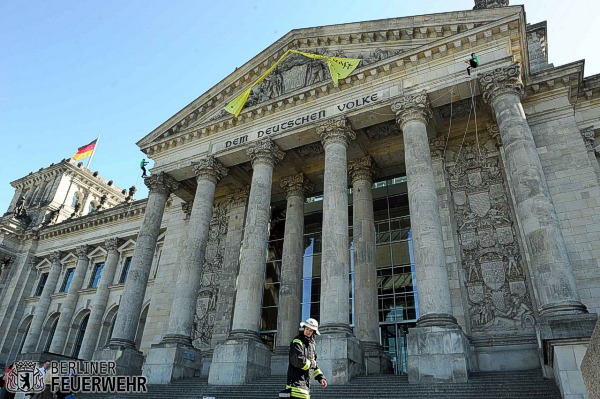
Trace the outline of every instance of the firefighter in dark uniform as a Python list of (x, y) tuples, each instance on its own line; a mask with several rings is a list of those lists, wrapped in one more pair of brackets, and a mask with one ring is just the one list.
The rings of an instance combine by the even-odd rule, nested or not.
[(291, 398), (295, 398), (310, 399), (310, 383), (312, 377), (319, 382), (323, 388), (327, 388), (327, 381), (318, 366), (317, 361), (316, 345), (314, 339), (314, 333), (319, 334), (317, 320), (310, 318), (299, 324), (305, 329), (291, 341), (289, 355), (289, 361), (286, 390)]

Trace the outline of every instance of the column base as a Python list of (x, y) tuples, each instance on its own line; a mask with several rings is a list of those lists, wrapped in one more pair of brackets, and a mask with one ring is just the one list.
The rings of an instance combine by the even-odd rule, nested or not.
[(217, 345), (214, 350), (211, 367), (209, 373), (208, 383), (212, 385), (241, 385), (252, 381), (260, 377), (269, 376), (271, 368), (271, 353), (267, 346), (261, 341), (257, 333), (252, 331), (247, 331), (233, 330), (226, 341)]
[(274, 350), (271, 356), (271, 376), (280, 375), (287, 375), (287, 371), (289, 363), (289, 346), (277, 346)]
[(391, 359), (388, 354), (384, 352), (383, 348), (378, 342), (361, 342), (364, 352), (365, 375), (376, 374), (393, 374), (394, 372)]
[(202, 368), (202, 356), (201, 351), (189, 345), (179, 342), (170, 342), (164, 339), (163, 342), (151, 346), (147, 356), (143, 369), (144, 374), (148, 379), (148, 383), (153, 384), (167, 384), (173, 381), (186, 378), (192, 378), (196, 376), (200, 376)]
[(353, 335), (352, 331), (348, 325), (324, 325), (320, 329), (322, 335), (316, 338), (317, 346), (318, 364), (328, 382), (334, 385), (340, 385), (347, 384), (354, 376), (365, 374), (365, 369), (362, 345), (358, 339)]
[(591, 336), (592, 336), (598, 316), (595, 314), (581, 313), (579, 314), (557, 314), (541, 316), (536, 327), (536, 332), (542, 355), (543, 373), (546, 378), (554, 378), (555, 369), (553, 371), (555, 348), (565, 346), (576, 345), (589, 342)]
[(112, 361), (116, 363), (116, 375), (126, 375), (137, 376), (142, 375), (142, 366), (144, 362), (144, 356), (142, 352), (134, 348), (129, 348), (122, 346), (114, 346), (109, 344), (102, 349), (96, 351), (93, 356), (93, 360), (98, 361)]
[(468, 378), (469, 365), (468, 346), (466, 337), (458, 325), (418, 327), (410, 328), (407, 336), (408, 348), (408, 377), (410, 383), (466, 382)]

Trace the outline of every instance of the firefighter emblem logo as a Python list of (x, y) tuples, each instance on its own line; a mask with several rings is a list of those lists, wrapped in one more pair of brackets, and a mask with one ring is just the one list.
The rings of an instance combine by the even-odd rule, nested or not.
[(11, 371), (6, 378), (6, 389), (11, 392), (16, 393), (33, 393), (42, 392), (44, 389), (44, 377), (36, 366), (35, 362), (27, 361), (17, 361)]

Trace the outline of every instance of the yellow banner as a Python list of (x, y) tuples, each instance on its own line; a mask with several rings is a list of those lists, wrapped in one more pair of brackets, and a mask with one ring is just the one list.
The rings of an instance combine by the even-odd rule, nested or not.
[(237, 117), (240, 113), (248, 99), (251, 93), (252, 89), (262, 82), (290, 53), (294, 53), (313, 59), (323, 59), (327, 62), (333, 83), (337, 86), (338, 84), (338, 80), (346, 78), (357, 67), (361, 60), (359, 59), (347, 58), (331, 57), (294, 50), (287, 50), (277, 61), (246, 90), (225, 106), (225, 110)]

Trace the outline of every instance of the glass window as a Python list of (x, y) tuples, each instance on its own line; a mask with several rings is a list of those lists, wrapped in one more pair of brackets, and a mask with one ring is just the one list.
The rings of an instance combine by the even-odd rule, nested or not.
[(132, 257), (127, 257), (125, 260), (121, 274), (119, 281), (119, 284), (125, 284), (130, 267), (131, 263)]
[(59, 292), (67, 292), (70, 286), (71, 282), (72, 281), (75, 269), (73, 268), (69, 268), (66, 272)]
[(78, 357), (80, 349), (81, 349), (82, 343), (87, 326), (89, 318), (89, 314), (83, 318), (83, 319), (78, 330), (78, 331), (76, 339), (71, 356), (71, 357), (76, 358)]
[(58, 318), (60, 317), (56, 317), (56, 318), (53, 322), (47, 339), (45, 344), (44, 351), (44, 352), (48, 352), (50, 348), (53, 338), (55, 334), (56, 329), (58, 322)]
[(40, 277), (34, 296), (40, 296), (42, 293), (44, 288), (47, 281), (48, 275), (50, 273), (43, 273)]
[(97, 288), (101, 277), (104, 265), (104, 263), (96, 263), (94, 269), (89, 285), (89, 288)]

